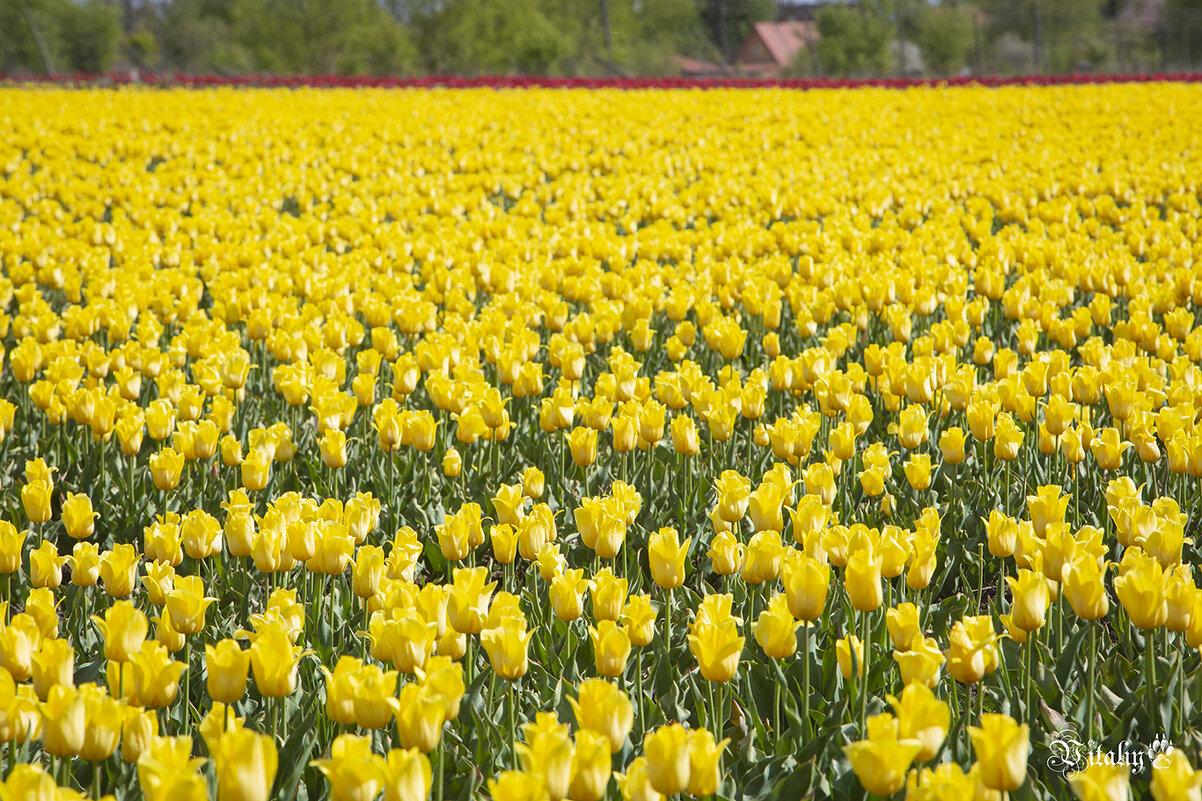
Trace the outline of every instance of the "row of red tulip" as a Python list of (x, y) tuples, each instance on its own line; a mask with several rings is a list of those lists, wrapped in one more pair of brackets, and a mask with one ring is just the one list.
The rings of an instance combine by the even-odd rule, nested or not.
[(64, 73), (51, 76), (31, 74), (17, 75), (0, 74), (0, 82), (29, 82), (63, 84), (161, 84), (197, 87), (334, 88), (493, 88), (620, 89), (624, 90), (659, 89), (783, 88), (803, 90), (871, 87), (900, 89), (943, 86), (982, 86), (987, 87), (1073, 85), (1152, 82), (1192, 83), (1202, 81), (1202, 73), (1076, 73), (1056, 75), (978, 76), (957, 76), (937, 78), (879, 78), (857, 79), (835, 78), (761, 79), (731, 77), (713, 78), (663, 77), (612, 78), (521, 76), (395, 76), (291, 75), (254, 74), (231, 76), (141, 72), (119, 72), (107, 74)]

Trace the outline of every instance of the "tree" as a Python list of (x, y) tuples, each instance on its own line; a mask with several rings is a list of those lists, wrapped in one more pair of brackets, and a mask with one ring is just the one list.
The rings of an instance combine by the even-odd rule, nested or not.
[(966, 65), (974, 44), (972, 9), (964, 8), (927, 6), (918, 15), (916, 40), (922, 52), (924, 63), (930, 72), (937, 75), (949, 75), (961, 71)]
[(776, 0), (701, 0), (702, 4), (700, 16), (708, 31), (712, 42), (719, 48), (727, 61), (732, 61), (756, 22), (774, 20), (776, 11)]
[(1155, 32), (1165, 63), (1165, 68), (1189, 70), (1196, 64), (1202, 62), (1202, 0), (1167, 0), (1161, 10)]
[[(0, 0), (0, 69), (6, 72), (28, 72), (41, 73), (46, 71), (42, 51), (43, 46), (56, 71), (98, 73), (107, 70), (113, 62), (120, 38), (119, 12), (117, 8), (99, 0), (76, 2), (69, 0)], [(34, 34), (34, 25), (42, 40), (40, 47)]]
[(1103, 12), (1108, 0), (979, 0), (988, 20), (984, 33), (985, 40), (994, 44), (989, 51), (991, 69), (1006, 71), (1039, 71), (1062, 72), (1095, 66), (1113, 57), (1112, 43), (1105, 30)]
[(894, 29), (885, 16), (862, 7), (857, 9), (843, 6), (825, 6), (816, 13), (815, 22), (819, 35), (815, 48), (821, 70), (825, 75), (860, 77), (886, 74), (892, 69), (893, 61), (890, 45), (894, 35)]
[(406, 31), (374, 0), (237, 0), (230, 13), (230, 27), (236, 41), (247, 51), (254, 69), (272, 72), (365, 74), (385, 74), (403, 71), (413, 59), (413, 50)]

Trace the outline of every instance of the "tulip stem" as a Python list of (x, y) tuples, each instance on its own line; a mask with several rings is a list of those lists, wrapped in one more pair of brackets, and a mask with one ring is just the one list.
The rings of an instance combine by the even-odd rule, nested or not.
[(862, 675), (860, 683), (860, 730), (862, 738), (867, 738), (866, 722), (867, 718), (867, 688), (869, 677), (869, 666), (871, 658), (871, 645), (869, 638), (868, 612), (862, 610), (860, 614), (861, 622), (861, 642), (863, 650), (863, 656)]
[(673, 589), (669, 587), (668, 592), (667, 603), (665, 607), (665, 621), (664, 638), (670, 656), (672, 649), (672, 616), (673, 594)]
[(190, 705), (190, 694), (192, 669), (192, 643), (190, 638), (185, 637), (185, 670), (183, 674), (184, 692), (183, 721), (182, 719), (183, 730), (182, 733), (189, 731), (191, 727), (190, 720), (191, 716)]
[(718, 715), (714, 699), (714, 693), (713, 686), (714, 682), (710, 681), (706, 681), (706, 685), (709, 710), (709, 726), (713, 733), (716, 740), (720, 739), (721, 735), (717, 721)]
[(520, 678), (513, 680), (510, 684), (509, 691), (507, 695), (508, 705), (508, 717), (511, 753), (512, 767), (515, 770), (520, 770), (518, 754), (516, 747), (517, 740), (516, 731), (516, 717), (517, 695), (520, 690)]
[(1088, 691), (1086, 701), (1086, 723), (1087, 741), (1091, 748), (1094, 737), (1094, 705), (1096, 682), (1097, 631), (1098, 625), (1095, 621), (1089, 621), (1090, 631), (1090, 648), (1088, 660)]
[[(983, 607), (984, 576), (986, 567), (984, 556), (984, 547), (983, 543), (978, 542), (978, 555), (980, 570), (979, 575), (977, 601), (976, 608), (979, 615)], [(1001, 592), (1000, 585), (997, 592)]]
[(643, 687), (643, 659), (642, 648), (638, 648), (636, 655), (636, 685), (638, 698), (639, 742), (641, 744), (646, 728), (645, 705)]
[[(1179, 738), (1183, 736), (1185, 731), (1185, 689), (1186, 675), (1184, 669), (1184, 653), (1189, 644), (1182, 642), (1177, 649), (1178, 698), (1178, 707), (1176, 719), (1176, 727)], [(1183, 640), (1185, 636), (1183, 632), (1180, 636)]]
[(464, 660), (464, 665), (466, 669), (466, 683), (469, 688), (474, 678), (474, 663), (473, 638), (471, 634), (466, 635), (466, 642)]
[[(774, 730), (778, 739), (781, 734), (781, 716), (780, 712), (781, 702), (781, 682), (774, 682)], [(720, 732), (715, 732), (715, 737), (720, 737)]]
[(1032, 701), (1032, 690), (1034, 663), (1034, 653), (1036, 632), (1033, 631), (1028, 633), (1024, 657), (1025, 657), (1024, 713), (1029, 725), (1033, 719), (1031, 707)]
[(1156, 728), (1155, 712), (1156, 708), (1154, 696), (1154, 690), (1156, 686), (1156, 671), (1155, 650), (1153, 638), (1154, 630), (1149, 629), (1145, 634), (1146, 675), (1147, 681), (1145, 686), (1147, 711), (1148, 710), (1150, 731)]
[(808, 740), (810, 736), (810, 632), (809, 621), (802, 621), (803, 636), (802, 641), (802, 662), (803, 732), (803, 736)]
[(438, 773), (436, 797), (437, 801), (442, 801), (444, 793), (445, 777), (445, 767), (447, 756), (446, 749), (441, 736), (437, 747), (438, 765)]

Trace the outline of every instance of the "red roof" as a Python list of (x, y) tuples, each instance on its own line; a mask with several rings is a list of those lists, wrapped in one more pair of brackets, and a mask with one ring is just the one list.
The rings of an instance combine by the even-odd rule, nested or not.
[(713, 63), (678, 55), (674, 57), (674, 63), (680, 74), (686, 76), (709, 77), (724, 76), (726, 73), (720, 65)]
[(783, 22), (756, 22), (746, 41), (741, 48), (737, 62), (742, 63), (763, 63), (761, 58), (751, 58), (757, 40), (769, 54), (773, 63), (782, 68), (791, 64), (798, 51), (818, 40), (818, 33), (816, 27), (812, 22), (802, 21), (787, 21)]

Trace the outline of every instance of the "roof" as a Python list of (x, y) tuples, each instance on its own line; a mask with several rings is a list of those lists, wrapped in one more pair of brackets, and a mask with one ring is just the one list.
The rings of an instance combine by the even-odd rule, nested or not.
[(677, 69), (683, 76), (719, 76), (727, 74), (720, 65), (714, 63), (677, 55), (673, 58)]
[(817, 41), (818, 35), (816, 27), (812, 22), (800, 21), (785, 21), (783, 22), (758, 22), (754, 24), (747, 41), (741, 49), (739, 61), (743, 61), (742, 55), (753, 38), (758, 38), (770, 55), (774, 63), (780, 67), (786, 67), (791, 63), (798, 51)]

